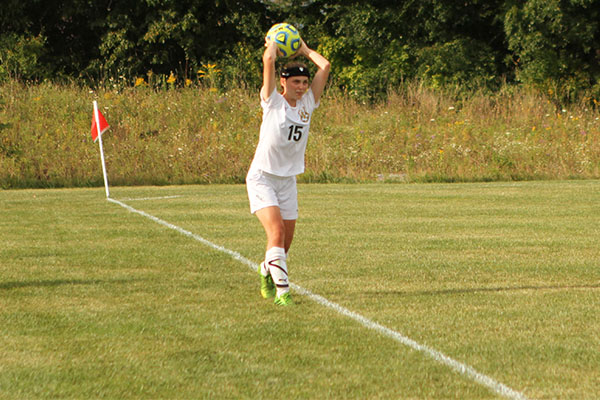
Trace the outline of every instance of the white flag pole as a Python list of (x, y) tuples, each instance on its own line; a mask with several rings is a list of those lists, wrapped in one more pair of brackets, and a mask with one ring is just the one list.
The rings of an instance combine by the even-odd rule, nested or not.
[(107, 200), (109, 197), (109, 190), (106, 171), (105, 162), (102, 143), (101, 132), (97, 103), (94, 99), (93, 103), (94, 109), (94, 116), (96, 124), (97, 132), (97, 136), (99, 141), (99, 145), (101, 158), (102, 168), (104, 181)]

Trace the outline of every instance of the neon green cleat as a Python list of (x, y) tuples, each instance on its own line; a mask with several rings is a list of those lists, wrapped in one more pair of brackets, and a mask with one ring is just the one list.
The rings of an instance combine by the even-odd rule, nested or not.
[(274, 303), (276, 305), (286, 306), (294, 304), (292, 300), (292, 298), (289, 292), (286, 292), (280, 296), (275, 298)]
[(276, 293), (275, 285), (272, 278), (270, 274), (266, 276), (262, 275), (261, 270), (261, 266), (263, 263), (258, 267), (258, 272), (260, 277), (261, 287), (260, 289), (262, 297), (266, 299), (274, 297)]

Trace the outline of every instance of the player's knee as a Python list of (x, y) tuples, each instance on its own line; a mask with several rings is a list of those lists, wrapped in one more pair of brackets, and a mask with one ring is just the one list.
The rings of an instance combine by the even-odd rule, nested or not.
[(282, 244), (285, 242), (285, 227), (283, 223), (274, 224), (271, 230), (270, 235), (270, 241)]

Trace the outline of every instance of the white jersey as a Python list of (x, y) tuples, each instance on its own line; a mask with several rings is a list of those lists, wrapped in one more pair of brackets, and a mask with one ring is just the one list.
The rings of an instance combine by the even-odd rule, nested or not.
[(290, 106), (283, 96), (275, 90), (267, 101), (261, 100), (261, 105), (263, 109), (263, 117), (260, 132), (259, 142), (250, 169), (259, 170), (273, 175), (285, 177), (298, 175), (304, 172), (304, 156), (307, 143), (312, 112), (320, 105), (315, 102), (313, 93), (310, 88), (296, 103), (296, 107)]

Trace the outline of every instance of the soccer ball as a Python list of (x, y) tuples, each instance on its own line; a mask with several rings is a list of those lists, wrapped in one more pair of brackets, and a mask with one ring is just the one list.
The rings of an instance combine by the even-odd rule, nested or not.
[(283, 57), (289, 57), (295, 54), (301, 46), (301, 38), (298, 30), (290, 24), (286, 23), (280, 23), (272, 26), (265, 37), (276, 42)]

